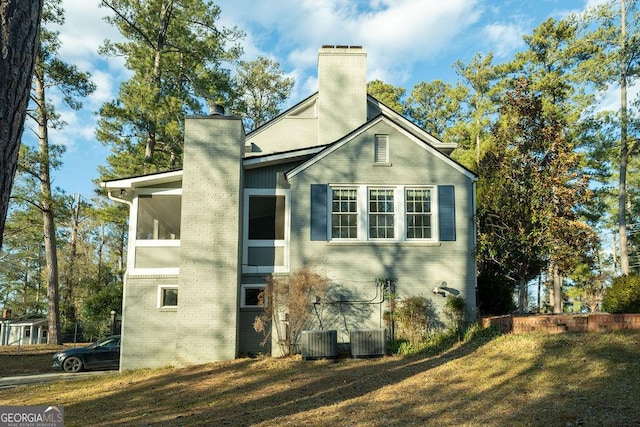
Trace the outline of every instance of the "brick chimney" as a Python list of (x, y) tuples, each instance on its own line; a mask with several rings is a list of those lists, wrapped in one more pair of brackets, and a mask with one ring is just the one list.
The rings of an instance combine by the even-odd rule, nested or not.
[(365, 123), (367, 118), (366, 65), (366, 50), (360, 46), (324, 46), (318, 52), (318, 70), (319, 88), (318, 109), (319, 143), (324, 144), (332, 142)]

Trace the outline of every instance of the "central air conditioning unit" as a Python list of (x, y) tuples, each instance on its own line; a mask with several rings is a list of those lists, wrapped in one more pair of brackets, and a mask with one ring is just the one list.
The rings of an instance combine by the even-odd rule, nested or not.
[(337, 346), (337, 330), (311, 330), (309, 331), (302, 331), (301, 336), (301, 351), (303, 360), (330, 359), (337, 358), (338, 353)]
[(353, 358), (380, 357), (385, 355), (386, 351), (386, 329), (360, 329), (350, 331), (350, 342), (351, 354)]

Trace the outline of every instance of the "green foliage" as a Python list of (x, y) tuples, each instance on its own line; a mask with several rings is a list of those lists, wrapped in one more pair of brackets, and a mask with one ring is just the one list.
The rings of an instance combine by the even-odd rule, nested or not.
[(608, 288), (607, 284), (610, 280), (610, 274), (603, 272), (593, 271), (587, 264), (580, 264), (575, 269), (570, 276), (572, 286), (567, 290), (566, 294), (571, 300), (573, 304), (573, 312), (581, 312), (587, 310), (591, 313), (596, 313), (600, 308), (605, 293)]
[(411, 343), (407, 340), (402, 340), (392, 341), (388, 348), (391, 354), (408, 355), (425, 355), (427, 356), (439, 354), (455, 345), (459, 340), (456, 332), (450, 330), (448, 331), (440, 331), (429, 335), (419, 342), (415, 343)]
[(239, 61), (237, 73), (233, 80), (235, 94), (231, 109), (233, 113), (242, 117), (247, 130), (253, 130), (275, 117), (280, 111), (280, 107), (287, 99), (295, 83), (293, 78), (285, 76), (278, 63), (266, 57), (260, 57), (254, 61)]
[(621, 276), (614, 279), (611, 287), (607, 288), (602, 303), (602, 307), (603, 311), (611, 313), (640, 313), (640, 275), (633, 275)]
[(123, 289), (121, 284), (115, 284), (102, 287), (99, 291), (88, 297), (83, 306), (82, 313), (83, 319), (90, 320), (95, 320), (108, 319), (111, 311), (115, 311), (118, 313), (122, 313), (122, 309)]
[(230, 72), (222, 66), (238, 60), (242, 48), (235, 43), (243, 34), (235, 28), (229, 29), (217, 24), (221, 8), (206, 0), (182, 0), (178, 2), (158, 0), (141, 2), (134, 0), (103, 0), (101, 4), (115, 12), (106, 20), (118, 29), (125, 41), (119, 42), (107, 41), (101, 50), (101, 54), (126, 58), (126, 67), (133, 72), (132, 77), (121, 85), (118, 99), (106, 104), (101, 108), (97, 136), (100, 141), (111, 146), (115, 156), (108, 161), (113, 168), (117, 167), (121, 155), (125, 157), (129, 170), (120, 176), (166, 170), (180, 166), (183, 136), (183, 119), (184, 115), (201, 113), (207, 104), (226, 103), (232, 94)]
[(467, 90), (464, 86), (458, 85), (454, 86), (440, 80), (436, 80), (428, 83), (422, 82), (415, 85), (406, 102), (406, 109), (407, 115), (413, 122), (432, 135), (445, 141), (449, 140), (448, 133), (451, 127), (460, 120), (462, 116), (461, 103), (467, 94)]
[(405, 95), (406, 91), (404, 88), (399, 87), (395, 87), (392, 85), (379, 80), (374, 80), (367, 83), (367, 93), (399, 114), (404, 114), (405, 110), (405, 107), (403, 99)]
[(424, 339), (434, 327), (434, 323), (435, 315), (433, 306), (430, 300), (420, 296), (413, 296), (400, 300), (393, 314), (396, 326), (396, 335), (401, 338), (407, 339), (409, 344), (414, 345), (424, 340)]
[(587, 203), (591, 194), (588, 188), (589, 177), (581, 173), (581, 156), (575, 149), (574, 142), (567, 139), (565, 121), (545, 107), (548, 94), (537, 93), (525, 78), (514, 81), (514, 88), (507, 93), (495, 131), (495, 147), (480, 163), (478, 188), (479, 244), (481, 263), (494, 263), (517, 283), (524, 283), (539, 274), (551, 258), (563, 272), (568, 272), (578, 263), (592, 263), (597, 242), (593, 230), (578, 216), (576, 207)]
[(484, 328), (478, 323), (474, 323), (468, 328), (466, 330), (464, 334), (464, 342), (477, 341), (489, 341), (503, 334), (498, 327), (494, 325)]
[(501, 332), (495, 327), (483, 328), (478, 324), (474, 324), (469, 326), (466, 330), (458, 332), (453, 330), (442, 331), (431, 334), (421, 341), (417, 343), (410, 343), (407, 339), (394, 340), (389, 343), (387, 348), (390, 354), (409, 355), (417, 355), (430, 356), (439, 354), (451, 348), (462, 341), (464, 344), (475, 343), (483, 343), (491, 340), (501, 335)]
[(451, 156), (472, 170), (477, 171), (479, 162), (487, 151), (491, 149), (491, 126), (499, 105), (496, 100), (499, 89), (498, 81), (500, 76), (497, 67), (492, 64), (493, 54), (484, 55), (478, 53), (467, 65), (458, 60), (454, 65), (454, 69), (463, 79), (463, 83), (468, 90), (462, 101), (466, 106), (463, 118), (454, 124), (450, 132), (458, 146)]
[(450, 321), (451, 328), (457, 333), (461, 333), (465, 319), (465, 308), (466, 304), (465, 300), (462, 296), (458, 295), (448, 295), (445, 302), (444, 313)]
[(465, 316), (465, 300), (460, 296), (449, 295), (445, 303), (444, 313), (450, 320), (452, 326), (448, 331), (437, 330), (437, 319), (431, 301), (423, 297), (415, 296), (401, 300), (393, 314), (394, 321), (397, 326), (396, 330), (398, 338), (390, 341), (387, 349), (393, 354), (436, 354), (450, 347), (462, 338), (463, 325)]

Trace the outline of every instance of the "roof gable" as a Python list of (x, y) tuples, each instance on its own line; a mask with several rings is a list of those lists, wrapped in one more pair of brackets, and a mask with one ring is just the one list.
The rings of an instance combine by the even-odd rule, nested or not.
[(250, 146), (251, 150), (245, 151), (245, 158), (269, 155), (283, 152), (299, 150), (322, 145), (318, 141), (318, 121), (317, 108), (318, 92), (309, 97), (280, 114), (273, 119), (246, 135), (245, 146)]
[(407, 130), (420, 138), (423, 138), (439, 150), (449, 154), (457, 147), (457, 143), (447, 143), (425, 131), (417, 125), (381, 102), (372, 96), (368, 94), (368, 103), (378, 110), (382, 114), (390, 119), (402, 124)]
[(366, 123), (362, 126), (330, 145), (308, 160), (285, 174), (287, 180), (292, 178), (323, 159), (331, 155), (342, 147), (353, 141), (361, 135), (382, 123), (390, 127), (414, 143), (422, 149), (427, 151), (433, 156), (470, 180), (474, 181), (478, 178), (474, 173), (445, 154), (435, 147), (433, 142), (440, 142), (436, 138), (423, 131), (418, 132), (409, 126), (410, 122), (403, 118), (400, 120), (395, 120), (383, 111), (380, 115)]

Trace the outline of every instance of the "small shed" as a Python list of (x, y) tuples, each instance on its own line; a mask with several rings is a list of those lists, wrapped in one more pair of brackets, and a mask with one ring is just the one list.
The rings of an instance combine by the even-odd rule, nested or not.
[(48, 320), (45, 318), (34, 318), (36, 319), (12, 320), (0, 320), (0, 345), (4, 346), (11, 345), (22, 345), (45, 344), (48, 342)]

